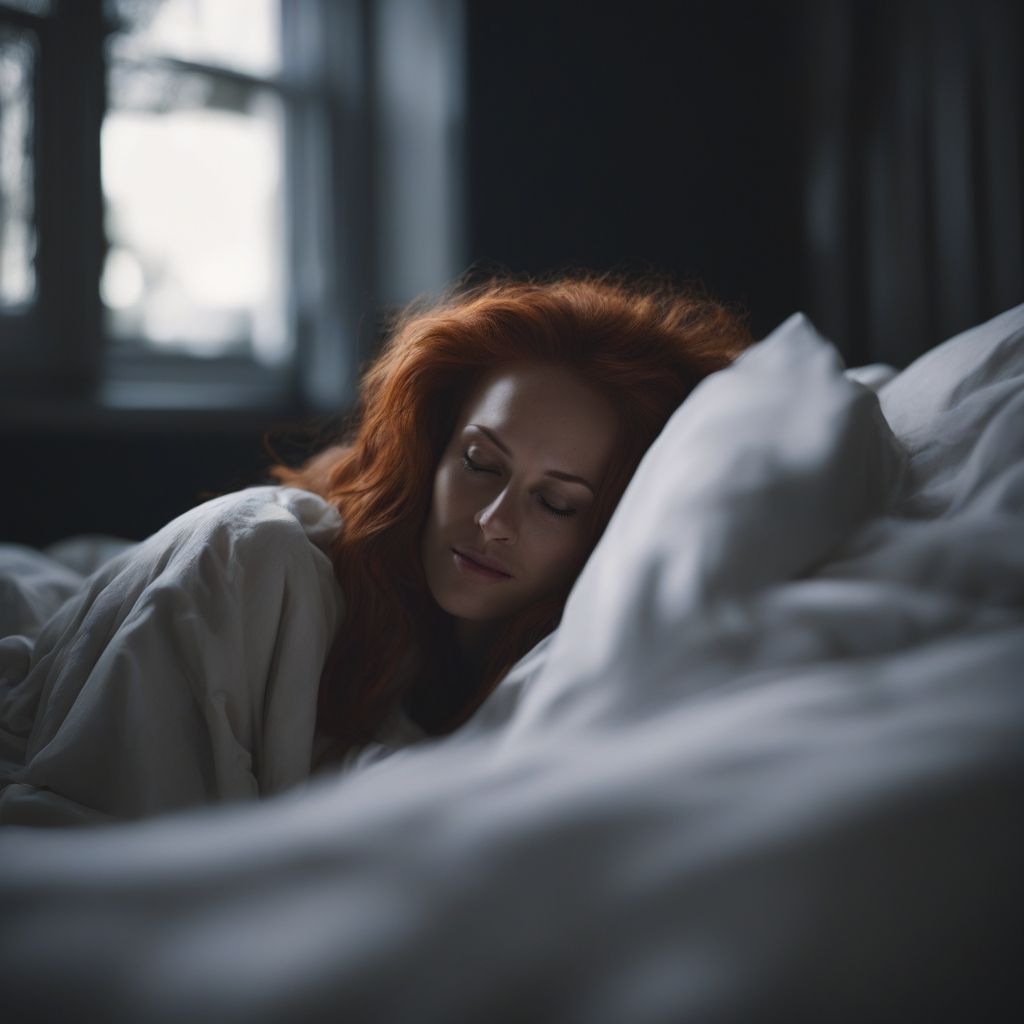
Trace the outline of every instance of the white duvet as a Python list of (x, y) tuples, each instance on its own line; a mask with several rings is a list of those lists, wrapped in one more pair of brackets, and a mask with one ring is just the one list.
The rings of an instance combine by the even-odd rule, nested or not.
[(0, 553), (0, 573), (6, 568), (6, 637), (0, 645), (0, 823), (57, 824), (133, 818), (203, 803), (269, 795), (309, 777), (319, 674), (344, 603), (323, 547), (341, 524), (338, 513), (315, 496), (295, 489), (262, 487), (213, 500), (181, 516), (140, 545), (129, 545), (108, 561), (109, 548), (95, 552), (103, 564), (87, 578), (68, 565), (69, 553), (84, 554), (89, 547), (61, 545), (47, 558), (19, 548)]
[[(873, 392), (853, 382), (804, 318), (794, 317), (734, 365), (700, 385), (651, 449), (572, 594), (560, 629), (526, 657), (468, 725), (447, 740), (411, 745), (370, 766), (300, 782), (313, 738), (308, 696), (334, 615), (343, 611), (316, 540), (332, 523), (323, 504), (299, 492), (260, 488), (195, 511), (79, 584), (69, 569), (67, 601), (36, 636), (30, 627), (3, 648), (6, 700), (20, 692), (27, 703), (3, 737), (11, 778), (0, 807), (15, 820), (95, 808), (118, 818), (209, 799), (236, 803), (96, 829), (0, 832), (0, 973), (4, 1003), (21, 1020), (81, 1016), (129, 1021), (455, 1021), (1010, 1020), (1024, 1008), (1016, 976), (1024, 846), (1024, 306), (938, 348)], [(119, 763), (150, 768), (135, 728), (151, 727), (156, 744), (187, 736), (211, 753), (155, 798), (117, 776)], [(189, 565), (239, 524), (254, 538), (268, 516), (281, 550), (232, 543), (213, 576), (175, 575), (186, 594), (166, 599), (186, 617), (138, 612), (160, 573)], [(233, 590), (192, 595), (190, 580), (229, 581), (251, 570), (260, 566), (253, 613), (207, 618)], [(62, 756), (84, 766), (81, 737), (117, 735), (92, 755), (111, 767), (54, 796)], [(38, 564), (37, 585), (18, 588), (22, 624), (61, 597)], [(170, 734), (131, 716), (150, 707), (177, 708)], [(104, 611), (122, 625), (95, 635), (77, 625)], [(245, 638), (260, 650), (220, 649), (212, 638)]]

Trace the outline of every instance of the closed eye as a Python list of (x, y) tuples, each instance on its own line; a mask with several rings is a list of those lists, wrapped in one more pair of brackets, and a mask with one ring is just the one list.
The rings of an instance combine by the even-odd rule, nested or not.
[[(500, 475), (501, 470), (484, 466), (472, 459), (467, 450), (462, 454), (461, 461), (465, 469), (474, 473), (487, 473)], [(549, 514), (560, 517), (570, 517), (576, 514), (578, 510), (574, 508), (561, 508), (552, 504), (542, 495), (537, 495), (538, 501), (542, 508)]]
[(471, 472), (498, 473), (499, 471), (482, 465), (474, 461), (469, 455), (468, 451), (463, 453), (461, 461), (464, 467)]
[(568, 517), (576, 514), (577, 510), (573, 508), (559, 508), (551, 504), (542, 496), (538, 496), (540, 503), (545, 510), (554, 515), (562, 517)]

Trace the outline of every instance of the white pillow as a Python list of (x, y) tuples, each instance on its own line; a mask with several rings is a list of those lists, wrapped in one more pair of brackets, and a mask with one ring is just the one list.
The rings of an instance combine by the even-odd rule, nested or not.
[(522, 707), (522, 722), (557, 721), (551, 708), (609, 707), (600, 680), (621, 677), (622, 666), (649, 663), (655, 650), (683, 646), (682, 633), (714, 604), (735, 601), (760, 586), (794, 577), (819, 563), (860, 525), (916, 483), (908, 478), (906, 447), (914, 449), (914, 473), (952, 490), (938, 461), (949, 462), (949, 479), (962, 477), (962, 463), (977, 440), (973, 423), (961, 415), (964, 451), (936, 442), (938, 454), (921, 450), (944, 422), (949, 433), (952, 408), (987, 385), (1011, 386), (1014, 375), (1024, 380), (1024, 304), (945, 342), (897, 374), (882, 365), (843, 371), (839, 356), (803, 314), (796, 313), (731, 367), (707, 379), (677, 411), (643, 460), (608, 528), (572, 592), (560, 630), (519, 662), (460, 735), (467, 739), (502, 730)]
[(1024, 450), (1021, 443), (1024, 418), (1024, 304), (948, 340), (919, 358), (879, 391), (883, 411), (910, 458), (899, 514), (916, 518), (945, 519), (967, 509), (999, 516), (1024, 507)]
[(535, 675), (517, 710), (519, 728), (564, 728), (567, 720), (590, 721), (649, 711), (663, 698), (644, 689), (645, 669), (653, 691), (665, 674), (655, 663), (688, 643), (701, 643), (699, 619), (711, 610), (808, 571), (864, 521), (885, 507), (903, 470), (904, 457), (880, 411), (876, 395), (845, 377), (840, 357), (802, 314), (795, 314), (729, 368), (706, 379), (679, 408), (642, 461), (606, 531), (574, 587), (543, 671)]
[(973, 393), (991, 384), (1024, 375), (1024, 303), (986, 322), (956, 335), (921, 356), (878, 391), (883, 410), (896, 435), (912, 446), (936, 427), (941, 416)]

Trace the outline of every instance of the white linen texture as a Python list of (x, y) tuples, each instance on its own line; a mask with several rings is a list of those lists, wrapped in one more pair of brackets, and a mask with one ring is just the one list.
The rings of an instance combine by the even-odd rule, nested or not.
[[(1022, 899), (1024, 735), (1024, 305), (950, 341), (871, 391), (845, 372), (833, 348), (799, 314), (695, 391), (650, 449), (572, 593), (560, 628), (519, 663), (470, 723), (448, 738), (408, 746), (360, 771), (327, 775), (267, 799), (163, 815), (150, 821), (75, 830), (0, 829), (0, 973), (7, 1005), (19, 1020), (59, 1019), (87, 1007), (98, 1020), (254, 1022), (359, 1020), (616, 1022), (1012, 1020), (1022, 1011), (1015, 950)], [(39, 665), (32, 650), (44, 637), (55, 652), (87, 609), (72, 596), (36, 639), (23, 637), (5, 663)], [(321, 652), (339, 596), (315, 556), (320, 618), (304, 639)], [(100, 572), (109, 584), (133, 562), (129, 550)], [(271, 489), (249, 495), (258, 509), (286, 499)], [(287, 526), (291, 544), (317, 552), (300, 527)], [(261, 694), (304, 684), (288, 671)], [(221, 798), (216, 786), (195, 783), (192, 793)]]
[[(342, 603), (328, 556), (319, 548), (341, 524), (337, 512), (315, 496), (295, 489), (263, 487), (215, 499), (187, 513), (139, 545), (129, 545), (85, 579), (62, 565), (64, 576), (48, 574), (40, 558), (26, 584), (24, 573), (8, 576), (9, 603), (25, 632), (0, 640), (0, 785), (0, 823), (52, 824), (134, 818), (202, 803), (263, 796), (289, 787), (309, 777), (319, 674)], [(45, 610), (48, 597), (60, 605), (40, 630), (25, 609)], [(31, 561), (27, 549), (0, 552), (0, 568)]]

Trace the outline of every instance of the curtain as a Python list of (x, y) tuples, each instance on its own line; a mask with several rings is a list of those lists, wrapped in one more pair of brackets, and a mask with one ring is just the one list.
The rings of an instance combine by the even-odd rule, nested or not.
[(824, 0), (808, 7), (804, 43), (807, 105), (804, 199), (805, 305), (816, 324), (839, 345), (850, 364), (883, 361), (902, 366), (935, 343), (1024, 300), (1024, 218), (1022, 214), (1022, 5), (1004, 0), (910, 0), (886, 3), (861, 0)]

